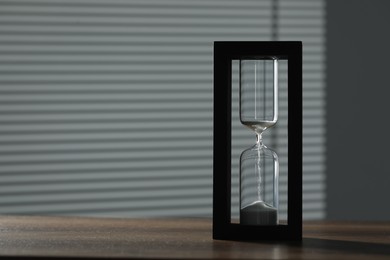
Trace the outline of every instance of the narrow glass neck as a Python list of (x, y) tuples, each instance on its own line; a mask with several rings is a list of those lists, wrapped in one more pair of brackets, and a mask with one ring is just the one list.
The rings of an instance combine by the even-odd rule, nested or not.
[(256, 145), (259, 146), (265, 146), (263, 145), (262, 134), (263, 132), (256, 132)]

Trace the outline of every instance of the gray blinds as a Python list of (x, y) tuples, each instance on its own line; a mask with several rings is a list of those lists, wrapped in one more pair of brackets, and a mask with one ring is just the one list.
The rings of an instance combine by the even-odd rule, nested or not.
[(140, 217), (145, 216), (211, 216), (212, 190), (212, 62), (213, 40), (303, 40), (304, 46), (304, 204), (306, 218), (322, 218), (324, 214), (324, 40), (324, 0), (309, 1), (201, 0), (196, 1), (168, 0), (84, 0), (56, 1), (0, 0), (0, 214), (43, 214)]

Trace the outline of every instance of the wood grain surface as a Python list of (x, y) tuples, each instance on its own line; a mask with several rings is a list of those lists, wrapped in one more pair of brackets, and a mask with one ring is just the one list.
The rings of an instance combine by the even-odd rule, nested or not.
[(122, 219), (67, 217), (11, 216), (0, 216), (0, 257), (13, 257), (19, 259), (41, 258), (50, 259), (96, 258), (161, 259), (210, 259), (214, 258), (227, 259), (343, 259), (390, 259), (390, 222), (304, 222), (304, 237), (302, 242), (246, 242), (213, 240), (211, 233), (211, 219)]

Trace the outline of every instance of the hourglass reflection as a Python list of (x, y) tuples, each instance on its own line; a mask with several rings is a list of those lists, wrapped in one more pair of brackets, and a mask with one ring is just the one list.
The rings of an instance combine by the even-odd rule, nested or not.
[(240, 120), (242, 124), (254, 131), (256, 138), (256, 143), (251, 147), (242, 152), (240, 159), (240, 224), (247, 225), (278, 225), (278, 208), (279, 194), (278, 187), (279, 163), (277, 154), (263, 143), (263, 132), (272, 127), (277, 123), (278, 117), (278, 59), (270, 57), (269, 58), (250, 60), (240, 60)]

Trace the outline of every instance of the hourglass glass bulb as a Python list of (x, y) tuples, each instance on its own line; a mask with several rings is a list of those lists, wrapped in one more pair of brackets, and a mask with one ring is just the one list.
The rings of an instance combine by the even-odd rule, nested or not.
[(240, 67), (240, 122), (255, 132), (256, 136), (256, 144), (252, 147), (246, 150), (241, 154), (240, 163), (240, 223), (247, 225), (277, 225), (278, 191), (278, 158), (275, 152), (268, 148), (263, 144), (262, 137), (263, 132), (276, 124), (278, 117), (278, 99), (277, 60), (272, 58), (260, 60), (241, 60)]
[(240, 203), (241, 207), (240, 212), (240, 223), (246, 225), (276, 225), (278, 217), (277, 211), (278, 207), (278, 175), (279, 169), (278, 158), (275, 152), (263, 145), (256, 145), (246, 150), (241, 154), (240, 163), (240, 174), (241, 178), (240, 185)]

